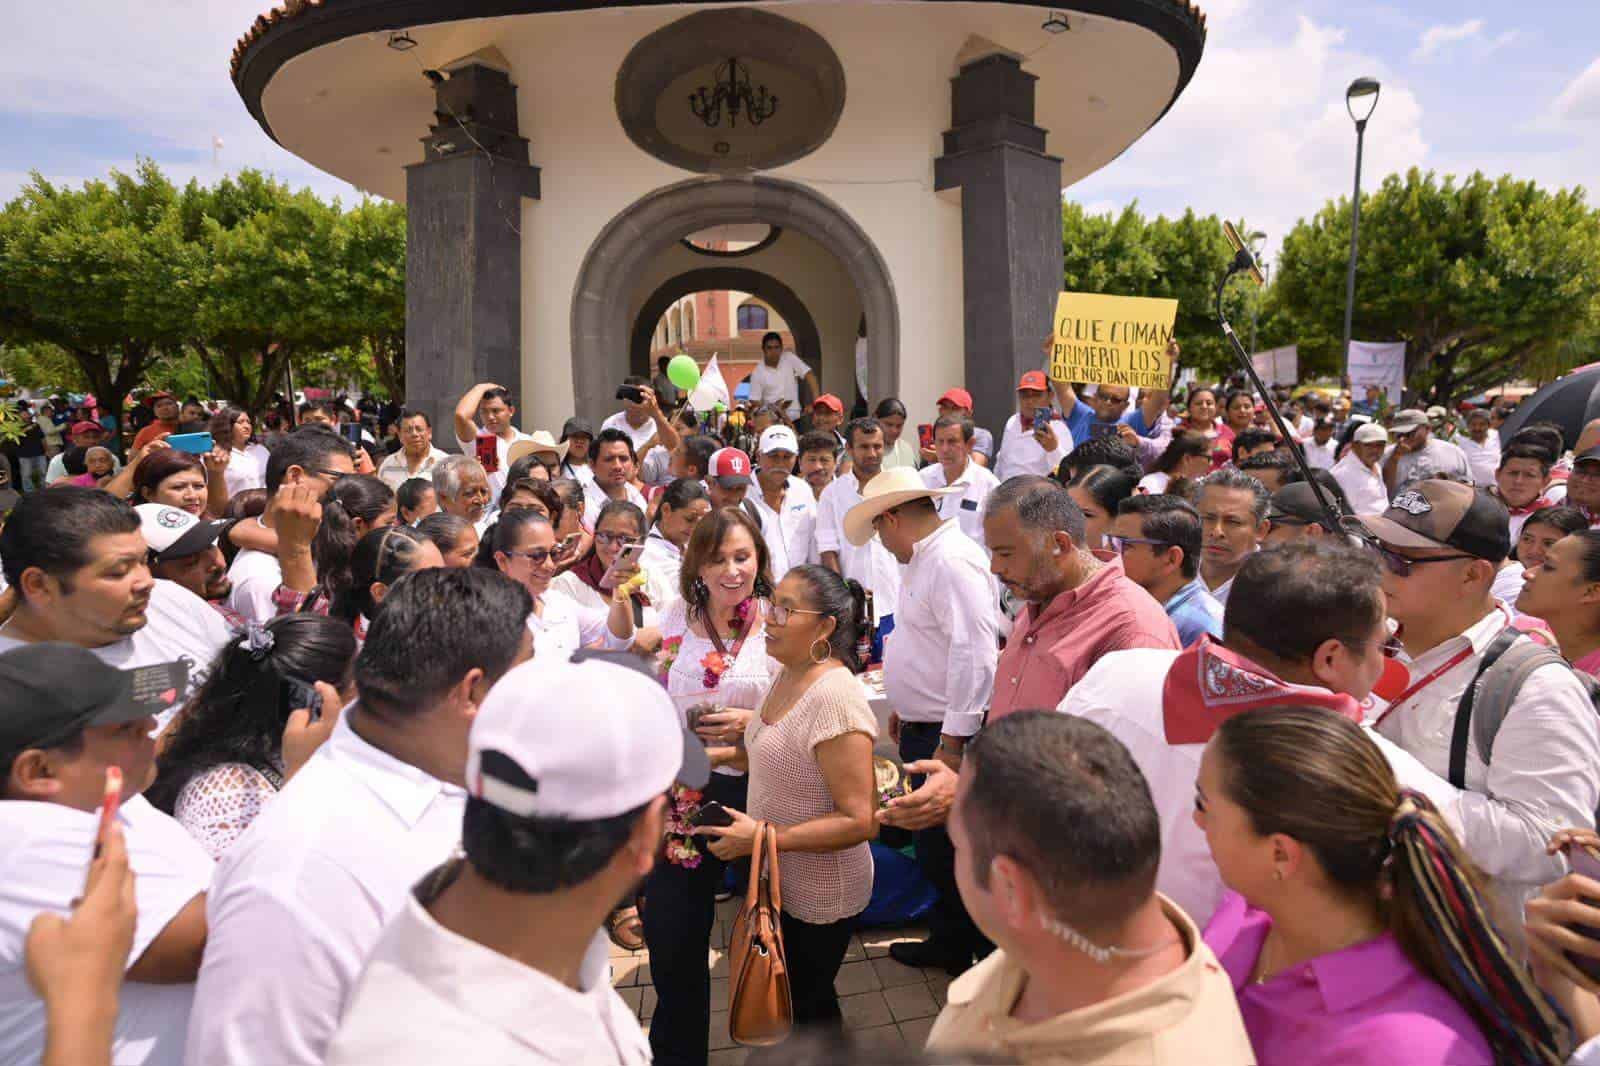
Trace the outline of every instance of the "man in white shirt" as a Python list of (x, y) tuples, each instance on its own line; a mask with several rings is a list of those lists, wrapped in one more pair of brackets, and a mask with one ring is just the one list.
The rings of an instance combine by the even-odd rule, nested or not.
[(497, 500), (505, 484), (510, 464), (507, 452), (510, 446), (520, 440), (531, 439), (528, 435), (515, 428), (512, 421), (517, 409), (511, 405), (511, 391), (494, 383), (481, 383), (468, 390), (458, 403), (453, 416), (454, 429), (458, 447), (462, 454), (478, 459), (488, 478), (491, 497)]
[(801, 412), (798, 384), (804, 380), (813, 398), (820, 394), (820, 388), (816, 374), (807, 363), (791, 351), (784, 351), (780, 334), (768, 331), (764, 336), (762, 344), (763, 361), (753, 369), (748, 377), (751, 405), (771, 403), (780, 405), (790, 419), (799, 419)]
[(1334, 437), (1334, 423), (1328, 419), (1319, 419), (1313, 427), (1309, 436), (1300, 442), (1308, 465), (1314, 469), (1332, 469), (1336, 462), (1337, 443)]
[(1515, 633), (1510, 612), (1495, 602), (1491, 586), (1510, 548), (1507, 511), (1497, 499), (1459, 483), (1427, 478), (1398, 494), (1385, 514), (1360, 518), (1385, 563), (1384, 588), (1390, 616), (1397, 621), (1412, 681), (1376, 725), (1379, 732), (1425, 765), (1438, 779), (1430, 793), (1476, 864), (1488, 875), (1508, 914), (1516, 914), (1541, 885), (1565, 873), (1565, 863), (1544, 848), (1557, 829), (1592, 828), (1600, 793), (1600, 721), (1583, 685), (1565, 664), (1554, 662), (1535, 669), (1520, 686), (1487, 754), (1456, 731), (1464, 693), (1473, 685), (1487, 656), (1531, 639)]
[(491, 479), (478, 460), (468, 455), (448, 455), (436, 464), (431, 476), (439, 509), (444, 513), (453, 515), (473, 524), (476, 531), (481, 535), (492, 520), (495, 500), (491, 487)]
[(1489, 412), (1482, 408), (1474, 408), (1466, 414), (1466, 432), (1457, 434), (1452, 441), (1466, 457), (1474, 484), (1481, 487), (1493, 486), (1499, 464), (1501, 445), (1498, 434), (1492, 427)]
[[(277, 505), (280, 490), (286, 487), (306, 496), (311, 504), (318, 504), (339, 478), (355, 472), (349, 444), (325, 428), (307, 425), (286, 436), (273, 452), (266, 469), (266, 488), (270, 501), (267, 511), (258, 521), (266, 528), (276, 529), (279, 518)], [(239, 552), (229, 569), (229, 577), (233, 586), (228, 605), (247, 622), (265, 623), (279, 612), (273, 596), (285, 581), (284, 561), (286, 546), (280, 542), (278, 555), (249, 549)], [(308, 544), (302, 548), (309, 562)], [(320, 507), (315, 511), (320, 520)]]
[(757, 491), (746, 496), (747, 502), (759, 517), (771, 560), (773, 578), (776, 582), (793, 567), (806, 564), (813, 550), (817, 507), (809, 485), (792, 474), (798, 456), (799, 445), (793, 430), (784, 425), (773, 425), (764, 430), (758, 442)]
[(1201, 480), (1197, 507), (1202, 521), (1203, 543), (1199, 575), (1208, 592), (1225, 608), (1234, 578), (1243, 564), (1259, 547), (1270, 529), (1266, 517), (1271, 495), (1259, 480), (1239, 470), (1224, 467)]
[(844, 521), (846, 513), (862, 500), (866, 488), (881, 471), (884, 448), (882, 428), (874, 418), (861, 418), (850, 423), (846, 428), (853, 468), (829, 484), (818, 500), (816, 542), (822, 565), (861, 584), (873, 597), (873, 616), (868, 623), (874, 627), (871, 658), (875, 661), (881, 659), (882, 641), (893, 628), (901, 578), (899, 564), (876, 536), (861, 545), (854, 545), (845, 534)]
[(607, 430), (620, 430), (630, 438), (637, 457), (641, 459), (657, 445), (665, 448), (669, 453), (677, 448), (681, 436), (662, 411), (653, 389), (645, 378), (631, 375), (625, 379), (619, 394), (625, 390), (636, 390), (639, 400), (623, 398), (624, 409), (606, 418), (601, 426), (602, 434)]
[[(951, 388), (941, 395), (937, 403), (938, 417), (955, 416), (964, 418), (971, 422), (973, 418), (973, 402), (969, 392), (962, 388)], [(995, 460), (995, 447), (992, 433), (987, 429), (974, 424), (974, 436), (970, 451), (974, 462), (986, 468), (992, 467)], [(938, 461), (936, 455), (923, 454), (924, 461), (931, 464)]]
[(321, 1064), (366, 957), (418, 878), (447, 858), (459, 838), (465, 795), (463, 787), (469, 726), (494, 682), (530, 654), (530, 597), (523, 587), (495, 571), (469, 568), (418, 571), (392, 587), (355, 664), (356, 702), (344, 712), (332, 735), (223, 857), (206, 905), (210, 936), (195, 996), (186, 1057), (189, 1066), (254, 1063), (282, 1066)]
[(702, 789), (710, 773), (704, 745), (681, 725), (670, 697), (643, 669), (619, 658), (591, 654), (581, 661), (524, 664), (495, 686), (471, 725), (465, 774), (469, 792), (462, 829), (463, 854), (424, 879), (406, 898), (372, 953), (327, 1055), (327, 1066), (434, 1066), (439, 1062), (508, 1063), (527, 1061), (645, 1066), (651, 1049), (633, 1011), (610, 985), (608, 936), (601, 929), (619, 899), (631, 896), (655, 864), (665, 826), (666, 794), (675, 782)]
[(217, 653), (230, 640), (230, 629), (206, 601), (173, 582), (153, 579), (148, 566), (149, 554), (138, 513), (125, 502), (96, 489), (65, 486), (26, 495), (0, 531), (0, 554), (7, 584), (17, 592), (17, 607), (0, 630), (0, 652), (25, 645), (59, 642), (86, 648), (100, 661), (122, 669), (182, 660), (188, 667), (186, 698), (201, 686)]
[(964, 533), (981, 546), (985, 545), (983, 526), (984, 505), (990, 493), (999, 483), (997, 477), (974, 459), (975, 428), (969, 417), (958, 415), (942, 415), (934, 425), (934, 449), (938, 462), (925, 467), (920, 473), (924, 482), (930, 488), (954, 487), (962, 491), (936, 496), (937, 511), (942, 519), (955, 518)]
[(1355, 515), (1381, 514), (1389, 505), (1389, 493), (1379, 463), (1382, 457), (1388, 437), (1387, 431), (1379, 424), (1370, 422), (1357, 427), (1348, 450), (1345, 455), (1334, 464), (1330, 471), (1343, 489)]
[(0, 654), (0, 865), (0, 1043), (0, 1062), (44, 1062), (47, 1007), (33, 991), (24, 972), (24, 944), (34, 919), (43, 914), (68, 915), (85, 888), (85, 872), (98, 846), (99, 808), (104, 803), (108, 768), (121, 772), (123, 801), (116, 817), (122, 828), (136, 896), (137, 919), (107, 1061), (134, 1066), (175, 1066), (183, 1061), (185, 1032), (206, 936), (205, 899), (213, 864), (200, 845), (170, 818), (155, 809), (140, 795), (156, 778), (153, 722), (175, 710), (186, 670), (182, 663), (151, 664), (124, 672), (105, 665), (85, 649), (59, 643), (26, 645)]
[(1143, 648), (1113, 652), (1102, 657), (1067, 694), (1058, 709), (1096, 722), (1126, 745), (1148, 780), (1161, 821), (1161, 862), (1157, 885), (1203, 927), (1225, 892), (1203, 832), (1193, 821), (1195, 781), (1206, 742), (1226, 718), (1255, 706), (1318, 705), (1360, 722), (1362, 706), (1383, 670), (1384, 606), (1377, 567), (1368, 554), (1346, 543), (1328, 538), (1302, 542), (1252, 556), (1240, 570), (1235, 593), (1226, 611), (1224, 640), (1216, 644), (1208, 636), (1181, 652)]
[(1018, 410), (1006, 423), (995, 465), (995, 475), (1001, 482), (1022, 474), (1050, 476), (1056, 473), (1061, 461), (1073, 449), (1073, 438), (1064, 421), (1050, 407), (1049, 384), (1043, 371), (1030, 371), (1022, 374), (1017, 388)]
[(433, 446), (431, 422), (426, 412), (407, 410), (402, 412), (398, 422), (401, 450), (387, 457), (378, 467), (377, 476), (392, 488), (397, 489), (407, 480), (414, 478), (429, 478), (437, 462), (448, 454)]
[[(934, 757), (959, 770), (965, 745), (979, 731), (994, 683), (999, 641), (999, 591), (985, 552), (953, 522), (941, 518), (934, 501), (959, 496), (961, 488), (928, 488), (914, 470), (902, 468), (882, 472), (866, 487), (862, 500), (845, 515), (844, 529), (851, 544), (860, 546), (875, 536), (903, 567), (895, 630), (884, 641), (884, 687), (892, 711), (889, 726), (904, 764)], [(941, 966), (954, 975), (964, 971), (987, 945), (964, 910), (954, 879), (954, 855), (944, 826), (934, 826), (914, 834), (918, 863), (939, 894), (929, 918), (930, 937), (921, 943), (892, 945), (891, 952), (907, 966)]]
[(636, 468), (637, 456), (632, 439), (624, 431), (614, 428), (606, 428), (601, 431), (593, 450), (593, 478), (585, 487), (585, 524), (592, 528), (605, 504), (612, 500), (628, 500), (644, 511), (648, 505), (643, 495), (632, 483)]

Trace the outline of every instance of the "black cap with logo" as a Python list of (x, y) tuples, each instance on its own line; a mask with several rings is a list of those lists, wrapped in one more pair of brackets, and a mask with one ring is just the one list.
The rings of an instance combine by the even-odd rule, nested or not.
[(1510, 550), (1509, 513), (1500, 500), (1465, 484), (1437, 479), (1423, 479), (1395, 495), (1384, 515), (1360, 517), (1354, 520), (1376, 539), (1392, 546), (1417, 549), (1455, 548), (1464, 553), (1498, 564), (1508, 556)]
[(66, 741), (88, 726), (120, 724), (153, 716), (174, 709), (187, 687), (188, 665), (180, 661), (120, 670), (103, 662), (90, 651), (75, 645), (53, 642), (24, 645), (0, 654), (0, 754), (13, 755), (29, 748), (48, 746)]

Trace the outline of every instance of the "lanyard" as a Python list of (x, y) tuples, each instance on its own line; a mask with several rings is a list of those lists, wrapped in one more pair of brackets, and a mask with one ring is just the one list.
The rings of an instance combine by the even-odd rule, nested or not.
[[(1393, 700), (1383, 714), (1373, 724), (1374, 729), (1380, 725), (1395, 709), (1452, 669), (1472, 657), (1474, 650), (1469, 640), (1468, 646), (1439, 667), (1408, 687)], [(1498, 608), (1504, 615), (1508, 626), (1512, 624), (1511, 613), (1503, 607)]]

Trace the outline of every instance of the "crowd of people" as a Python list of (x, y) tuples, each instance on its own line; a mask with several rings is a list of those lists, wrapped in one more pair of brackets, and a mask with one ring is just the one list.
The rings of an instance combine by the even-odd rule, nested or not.
[[(442, 449), (423, 410), (319, 400), (262, 413), (145, 396), (134, 436), (119, 441), (90, 409), (40, 404), (0, 536), (0, 1060), (57, 1066), (483, 1062), (708, 1063), (712, 1012), (748, 1017), (712, 994), (718, 899), (781, 885), (781, 989), (733, 979), (731, 996), (759, 996), (793, 1038), (751, 1055), (769, 1062), (852, 1061), (835, 984), (853, 933), (880, 894), (879, 847), (903, 848), (931, 894), (926, 939), (894, 942), (893, 959), (953, 978), (924, 1052), (931, 1063), (1600, 1063), (1600, 847), (1600, 429), (1531, 424), (1500, 440), (1505, 410), (1389, 409), (1378, 394), (1276, 396), (1284, 424), (1248, 389), (1192, 386), (1184, 394), (1019, 377), (1014, 412), (996, 434), (974, 424), (971, 395), (953, 386), (925, 413), (890, 397), (847, 411), (781, 343), (767, 346), (756, 403), (701, 413), (648, 377), (626, 378), (615, 415), (548, 428), (519, 426), (514, 391), (485, 381), (460, 396)], [(611, 987), (610, 949), (647, 950), (656, 1007), (647, 1032)]]

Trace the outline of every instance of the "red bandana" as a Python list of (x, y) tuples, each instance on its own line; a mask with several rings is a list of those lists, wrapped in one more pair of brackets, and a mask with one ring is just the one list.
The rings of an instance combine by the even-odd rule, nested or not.
[(1162, 698), (1166, 740), (1171, 745), (1205, 743), (1222, 723), (1234, 715), (1257, 707), (1279, 705), (1315, 706), (1325, 708), (1358, 723), (1362, 721), (1361, 707), (1353, 697), (1317, 687), (1292, 684), (1279, 679), (1247, 659), (1214, 642), (1207, 636), (1177, 656), (1165, 679)]

